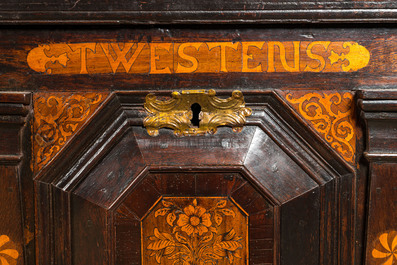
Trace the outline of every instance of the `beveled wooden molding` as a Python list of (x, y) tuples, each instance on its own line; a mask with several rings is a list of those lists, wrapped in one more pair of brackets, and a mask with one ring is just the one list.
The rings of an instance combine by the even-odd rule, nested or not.
[[(77, 12), (68, 10), (56, 11), (21, 11), (17, 10), (7, 11), (0, 11), (0, 25), (93, 25), (141, 25), (156, 24), (160, 25), (173, 24), (252, 24), (290, 24), (299, 23), (306, 24), (345, 23), (397, 23), (397, 10), (394, 5), (393, 8), (385, 8), (381, 6), (371, 8), (358, 8), (355, 6), (346, 9), (346, 2), (340, 2), (344, 7), (302, 9), (289, 6), (276, 7), (271, 10), (256, 9), (250, 10), (227, 10), (227, 8), (220, 10), (175, 10), (160, 11), (156, 10), (140, 11), (133, 10), (129, 11), (81, 11)], [(338, 1), (333, 3), (337, 5)]]
[(18, 165), (23, 159), (23, 151), (21, 136), (22, 135), (30, 117), (30, 111), (31, 93), (27, 92), (0, 92), (0, 123), (7, 126), (10, 131), (6, 130), (1, 130), (0, 137), (7, 138), (7, 141), (1, 141), (0, 146), (0, 165)]
[(354, 161), (356, 149), (356, 129), (353, 114), (353, 94), (348, 92), (344, 93), (336, 92), (308, 92), (304, 93), (300, 92), (293, 92), (291, 91), (285, 94), (285, 98), (302, 117), (309, 122), (309, 123), (331, 146), (337, 152), (348, 162), (353, 163)]
[(35, 93), (33, 99), (34, 111), (33, 140), (33, 168), (36, 172), (40, 170), (52, 160), (52, 159), (63, 147), (93, 114), (95, 110), (106, 97), (108, 93)]
[[(146, 96), (146, 100), (144, 106), (148, 114), (144, 120), (144, 124), (150, 136), (157, 136), (159, 128), (170, 128), (174, 130), (174, 134), (178, 136), (191, 135), (214, 134), (219, 126), (231, 126), (234, 132), (240, 132), (246, 121), (246, 117), (252, 115), (251, 108), (246, 108), (243, 95), (240, 91), (235, 90), (230, 98), (226, 99), (215, 98), (216, 92), (212, 89), (208, 91), (202, 90), (185, 90), (180, 93), (176, 92), (172, 92), (172, 98), (168, 100), (158, 100), (155, 95), (151, 93)], [(194, 117), (193, 109), (195, 105), (198, 109), (197, 117)], [(193, 119), (197, 119), (198, 124), (194, 124)]]

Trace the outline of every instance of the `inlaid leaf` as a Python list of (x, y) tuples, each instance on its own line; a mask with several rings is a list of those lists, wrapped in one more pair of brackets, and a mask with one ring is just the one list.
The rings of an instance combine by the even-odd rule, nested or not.
[(154, 234), (156, 238), (164, 240), (165, 239), (159, 231), (158, 228), (154, 228)]
[(154, 233), (155, 237), (161, 240), (169, 241), (174, 242), (174, 240), (172, 236), (170, 234), (166, 233), (162, 233), (156, 228), (154, 228)]
[(188, 242), (186, 238), (181, 235), (179, 235), (181, 234), (177, 232), (175, 235), (176, 238), (179, 242), (187, 244)]
[(230, 265), (231, 264), (233, 263), (233, 258), (234, 260), (232, 253), (231, 252), (227, 252), (228, 257)]
[(156, 254), (156, 259), (157, 263), (161, 264), (159, 263), (161, 263), (161, 259), (163, 252), (164, 251), (157, 251)]
[(202, 238), (202, 242), (205, 243), (211, 241), (213, 237), (213, 234), (212, 233), (208, 233), (207, 235)]
[(227, 241), (228, 241), (234, 238), (236, 234), (236, 233), (234, 229), (232, 229), (225, 235), (224, 240)]
[(214, 233), (217, 233), (217, 229), (215, 227), (211, 226), (210, 228), (209, 226), (209, 230)]
[(161, 233), (166, 239), (172, 242), (174, 242), (174, 239), (170, 234), (166, 233)]
[(233, 251), (237, 250), (237, 249), (242, 247), (242, 246), (239, 242), (233, 241), (222, 241), (221, 243), (220, 241), (220, 246), (224, 249), (231, 251)]
[(221, 215), (217, 212), (216, 212), (214, 216), (215, 222), (217, 225), (218, 226), (221, 224), (223, 219)]
[(229, 209), (221, 209), (221, 211), (224, 215), (228, 216), (232, 216), (235, 217), (235, 214), (233, 210)]
[(210, 258), (210, 259), (214, 259), (218, 260), (222, 259), (222, 257), (217, 255), (214, 253), (206, 252), (204, 256)]
[(166, 219), (168, 224), (171, 226), (173, 226), (173, 223), (176, 219), (176, 215), (172, 212), (168, 214)]
[(216, 207), (218, 208), (222, 208), (226, 206), (227, 202), (226, 200), (221, 200), (217, 203)]
[(164, 253), (164, 255), (169, 255), (173, 253), (175, 249), (175, 246), (168, 246), (170, 247), (166, 247)]
[(193, 204), (195, 206), (197, 206), (197, 199), (194, 199)]
[(177, 231), (181, 229), (180, 228), (179, 226), (175, 226), (172, 231), (172, 235), (173, 234)]
[(147, 249), (152, 250), (160, 250), (172, 245), (174, 245), (174, 243), (168, 240), (158, 240), (154, 242), (153, 242), (148, 245)]
[(174, 205), (172, 202), (163, 200), (162, 201), (163, 206), (168, 208)]
[(158, 209), (155, 213), (155, 217), (162, 216), (166, 215), (170, 210), (170, 208), (162, 208)]

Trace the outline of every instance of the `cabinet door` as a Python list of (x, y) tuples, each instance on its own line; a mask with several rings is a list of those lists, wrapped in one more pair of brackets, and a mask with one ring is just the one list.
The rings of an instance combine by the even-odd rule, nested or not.
[[(47, 168), (43, 169), (36, 179), (39, 237), (39, 264), (50, 264), (52, 258), (58, 264), (84, 265), (89, 264), (163, 264), (167, 265), (244, 264), (337, 264), (341, 259), (349, 263), (352, 248), (349, 232), (352, 225), (351, 214), (352, 175), (342, 161), (301, 123), (273, 92), (246, 94), (245, 99), (252, 112), (240, 132), (234, 132), (230, 127), (218, 127), (216, 134), (178, 136), (170, 129), (160, 129), (157, 136), (150, 136), (142, 121), (147, 115), (143, 107), (145, 92), (123, 92), (111, 96), (91, 120)], [(346, 200), (339, 200), (339, 193), (345, 194)]]

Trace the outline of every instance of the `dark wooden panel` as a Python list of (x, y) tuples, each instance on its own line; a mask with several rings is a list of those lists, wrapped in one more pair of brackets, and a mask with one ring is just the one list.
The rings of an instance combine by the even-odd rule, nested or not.
[(319, 244), (320, 236), (318, 232), (320, 216), (320, 197), (319, 188), (312, 190), (292, 201), (287, 203), (281, 207), (281, 226), (280, 230), (281, 236), (280, 240), (281, 244), (281, 252), (280, 259), (282, 265), (296, 264), (297, 265), (315, 265), (319, 264)]
[[(366, 231), (367, 235), (366, 242), (366, 247), (365, 264), (369, 264), (377, 262), (386, 262), (386, 257), (391, 256), (385, 249), (392, 249), (392, 241), (395, 237), (397, 213), (397, 187), (396, 183), (397, 173), (397, 154), (396, 150), (397, 144), (396, 132), (397, 116), (395, 110), (397, 98), (397, 91), (394, 89), (376, 93), (374, 90), (366, 90), (360, 91), (358, 103), (362, 111), (362, 117), (366, 124), (366, 148), (364, 155), (369, 162), (368, 189), (367, 224)], [(393, 263), (394, 260), (387, 261)]]
[(268, 191), (272, 191), (273, 196), (282, 203), (292, 199), (297, 196), (316, 187), (317, 186), (316, 182), (293, 161), (289, 156), (284, 153), (280, 147), (276, 145), (272, 139), (264, 132), (260, 129), (257, 130), (251, 144), (251, 147), (246, 157), (244, 164), (251, 173), (256, 177), (258, 182)]
[(376, 247), (381, 234), (393, 231), (397, 231), (397, 227), (396, 223), (397, 217), (397, 167), (396, 163), (373, 163), (371, 168), (370, 199), (368, 218), (368, 232), (367, 261), (369, 265), (371, 260), (375, 260), (372, 254), (373, 249), (377, 249), (382, 252), (382, 248)]
[(175, 136), (171, 130), (162, 129), (160, 135), (155, 138), (148, 135), (146, 129), (135, 127), (134, 131), (143, 156), (147, 164), (156, 165), (165, 165), (169, 166), (176, 165), (190, 165), (195, 164), (198, 160), (200, 165), (235, 165), (242, 164), (251, 142), (255, 129), (252, 127), (245, 127), (241, 133), (234, 133), (231, 128), (219, 128), (215, 137), (200, 136), (192, 137), (186, 137), (182, 138)]
[[(23, 257), (24, 237), (22, 227), (22, 216), (21, 209), (20, 192), (18, 180), (16, 177), (17, 173), (17, 169), (13, 166), (0, 165), (0, 221), (0, 235), (2, 243), (1, 250), (10, 249), (17, 251), (17, 254), (12, 257), (6, 255), (5, 257), (10, 259), (19, 263), (23, 263)], [(3, 239), (8, 238), (8, 241)]]
[(105, 265), (109, 264), (109, 254), (107, 250), (108, 246), (107, 229), (107, 223), (108, 223), (106, 211), (102, 208), (87, 201), (77, 196), (73, 196), (71, 203), (72, 228), (71, 232), (72, 252), (72, 264), (79, 265), (96, 264), (101, 265)]
[(121, 141), (116, 144), (106, 157), (100, 162), (76, 189), (74, 193), (88, 200), (104, 207), (109, 208), (128, 186), (133, 182), (136, 177), (143, 169), (145, 165), (141, 154), (133, 134), (132, 130), (129, 130)]

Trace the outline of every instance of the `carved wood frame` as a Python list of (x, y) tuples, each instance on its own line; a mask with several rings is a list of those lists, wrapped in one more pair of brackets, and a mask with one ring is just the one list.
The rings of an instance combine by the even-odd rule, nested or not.
[[(142, 127), (145, 114), (143, 107), (144, 98), (149, 91), (140, 92), (117, 92), (108, 97), (89, 123), (79, 132), (49, 166), (45, 168), (35, 177), (36, 199), (37, 244), (36, 248), (38, 259), (47, 264), (57, 263), (67, 264), (71, 263), (70, 226), (70, 203), (73, 189), (107, 153), (131, 126)], [(354, 226), (356, 222), (354, 200), (355, 193), (353, 184), (355, 176), (351, 167), (328, 146), (324, 144), (324, 140), (320, 136), (315, 134), (296, 118), (294, 113), (283, 99), (274, 92), (245, 92), (246, 105), (253, 110), (253, 115), (247, 118), (247, 126), (256, 126), (266, 133), (289, 155), (292, 160), (303, 168), (319, 186), (320, 192), (328, 196), (334, 206), (327, 208), (321, 201), (323, 212), (329, 212), (321, 216), (321, 233), (320, 237), (324, 239), (320, 247), (322, 255), (319, 259), (322, 264), (335, 264), (349, 260), (353, 261), (354, 244), (353, 239), (355, 235)], [(258, 190), (263, 190), (262, 186), (243, 165), (227, 169), (237, 172), (242, 172)], [(156, 166), (147, 165), (139, 174), (141, 179), (150, 171), (156, 170)], [(343, 201), (339, 196), (340, 192), (347, 196)], [(231, 92), (219, 91), (219, 95), (226, 95)], [(279, 265), (289, 261), (277, 261)], [(169, 92), (159, 92), (159, 94), (169, 94)], [(197, 169), (205, 171), (205, 166)], [(171, 167), (166, 170), (178, 170)], [(332, 238), (325, 238), (330, 234)], [(229, 167), (222, 166), (224, 170)], [(58, 240), (63, 238), (62, 243)], [(276, 205), (281, 205), (275, 201)]]

